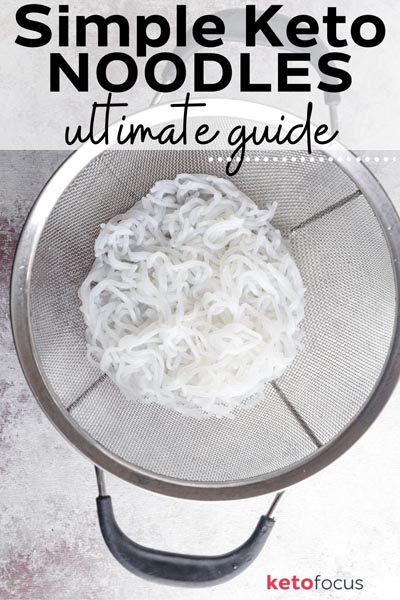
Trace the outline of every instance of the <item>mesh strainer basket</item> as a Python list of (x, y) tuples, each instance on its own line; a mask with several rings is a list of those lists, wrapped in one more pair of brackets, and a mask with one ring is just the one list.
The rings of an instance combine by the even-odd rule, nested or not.
[[(315, 150), (311, 158), (304, 150), (285, 151), (285, 161), (276, 153), (259, 153), (260, 160), (245, 162), (232, 181), (262, 208), (267, 198), (276, 200), (279, 208), (274, 223), (287, 239), (307, 289), (304, 348), (282, 378), (265, 386), (263, 402), (250, 410), (236, 410), (235, 418), (197, 420), (154, 404), (147, 405), (129, 402), (107, 376), (101, 374), (86, 358), (85, 324), (79, 309), (78, 289), (92, 264), (94, 243), (101, 223), (124, 211), (145, 194), (156, 180), (173, 178), (179, 173), (208, 173), (225, 178), (226, 163), (218, 160), (221, 151), (195, 148), (168, 151), (143, 144), (136, 149), (122, 150), (86, 144), (63, 164), (44, 188), (27, 220), (16, 254), (12, 282), (12, 320), (17, 350), (28, 382), (46, 414), (71, 443), (97, 465), (99, 489), (98, 508), (103, 535), (114, 556), (132, 572), (169, 582), (202, 585), (231, 577), (247, 566), (260, 550), (273, 525), (272, 512), (262, 517), (252, 535), (240, 548), (219, 557), (187, 556), (155, 551), (135, 544), (122, 533), (113, 517), (111, 499), (106, 495), (101, 468), (144, 488), (182, 498), (217, 500), (243, 498), (280, 490), (320, 470), (348, 449), (373, 422), (391, 393), (399, 375), (398, 262), (400, 243), (400, 221), (387, 195), (368, 169), (337, 142), (322, 151)], [(283, 112), (257, 104), (232, 100), (207, 100), (207, 107), (192, 108), (191, 124), (207, 119), (226, 131), (239, 122), (248, 126), (277, 125)], [(166, 105), (152, 107), (130, 119), (154, 127), (177, 120), (176, 110)]]

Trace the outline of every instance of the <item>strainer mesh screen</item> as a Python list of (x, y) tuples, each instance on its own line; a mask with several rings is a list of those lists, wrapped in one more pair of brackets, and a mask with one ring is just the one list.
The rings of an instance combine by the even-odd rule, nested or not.
[(173, 177), (179, 173), (210, 173), (224, 177), (225, 161), (218, 162), (219, 152), (206, 150), (141, 150), (111, 150), (99, 156), (82, 171), (57, 202), (43, 231), (33, 265), (31, 289), (31, 318), (35, 349), (43, 371), (57, 399), (86, 432), (110, 451), (132, 464), (158, 474), (191, 481), (214, 482), (236, 481), (269, 474), (315, 453), (345, 427), (369, 398), (384, 365), (390, 346), (395, 315), (395, 286), (390, 254), (380, 225), (370, 205), (343, 171), (334, 163), (315, 153), (313, 162), (302, 152), (286, 153), (287, 161), (270, 159), (246, 162), (232, 181), (261, 207), (273, 199), (279, 203), (275, 223), (287, 239), (306, 286), (305, 346), (289, 370), (275, 384), (266, 386), (264, 402), (251, 410), (236, 410), (235, 420), (212, 418), (199, 421), (157, 406), (136, 404), (125, 399), (113, 383), (87, 362), (83, 319), (79, 309), (78, 290), (93, 261), (93, 245), (101, 223), (126, 210), (146, 193), (156, 180)]

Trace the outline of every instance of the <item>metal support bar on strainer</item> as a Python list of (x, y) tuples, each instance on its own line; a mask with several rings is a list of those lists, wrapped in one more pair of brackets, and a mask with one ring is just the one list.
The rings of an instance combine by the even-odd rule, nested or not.
[(111, 497), (106, 494), (104, 475), (101, 469), (95, 466), (99, 495), (97, 499), (97, 508), (100, 527), (105, 543), (114, 557), (128, 570), (136, 575), (149, 580), (174, 585), (187, 585), (193, 587), (203, 587), (226, 581), (237, 575), (251, 564), (259, 554), (267, 540), (275, 523), (273, 515), (278, 504), (284, 492), (277, 493), (267, 513), (261, 517), (251, 535), (243, 544), (231, 551), (221, 555), (209, 556), (180, 554), (157, 550), (140, 545), (127, 537), (119, 527), (115, 519), (113, 509)]

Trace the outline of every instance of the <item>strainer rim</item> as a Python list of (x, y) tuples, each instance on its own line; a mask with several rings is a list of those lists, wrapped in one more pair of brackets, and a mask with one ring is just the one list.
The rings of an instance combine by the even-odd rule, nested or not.
[[(400, 351), (399, 288), (400, 274), (398, 262), (393, 262), (393, 256), (400, 256), (400, 219), (386, 192), (370, 170), (362, 162), (354, 161), (354, 155), (340, 143), (335, 141), (328, 146), (318, 148), (334, 159), (336, 164), (348, 175), (365, 197), (381, 224), (390, 250), (396, 289), (396, 312), (391, 345), (386, 361), (370, 397), (349, 423), (331, 440), (321, 448), (302, 459), (288, 466), (265, 475), (235, 481), (211, 482), (178, 479), (149, 471), (128, 462), (108, 450), (83, 430), (57, 399), (37, 357), (30, 322), (30, 285), (32, 269), (38, 244), (48, 217), (62, 193), (85, 166), (109, 147), (105, 144), (93, 145), (88, 142), (67, 158), (48, 181), (32, 207), (21, 234), (14, 260), (11, 282), (11, 296), (10, 301), (12, 330), (19, 360), (28, 383), (37, 401), (51, 422), (69, 442), (96, 465), (127, 481), (152, 491), (181, 498), (200, 500), (228, 500), (251, 497), (282, 489), (300, 481), (324, 468), (339, 457), (361, 437), (380, 413), (390, 396), (400, 375)], [(198, 116), (240, 117), (251, 109), (252, 121), (275, 123), (284, 114), (288, 124), (292, 118), (298, 124), (299, 118), (274, 108), (248, 101), (205, 99), (206, 105)], [(130, 119), (139, 119), (142, 124), (155, 124), (164, 122), (168, 119), (169, 105), (159, 105), (131, 115)], [(111, 126), (115, 132), (119, 122)]]

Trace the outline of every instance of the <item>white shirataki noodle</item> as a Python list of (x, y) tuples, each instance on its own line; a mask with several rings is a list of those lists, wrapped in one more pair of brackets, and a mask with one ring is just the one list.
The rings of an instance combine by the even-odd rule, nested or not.
[(235, 408), (251, 407), (261, 401), (264, 383), (277, 379), (292, 362), (301, 344), (302, 335), (299, 326), (304, 314), (304, 289), (300, 273), (279, 232), (270, 222), (278, 206), (274, 203), (266, 209), (260, 209), (229, 180), (207, 175), (179, 174), (174, 180), (158, 181), (148, 194), (124, 214), (116, 216), (103, 226), (95, 243), (95, 261), (79, 292), (86, 325), (89, 358), (115, 382), (125, 396), (134, 402), (155, 403), (193, 417), (233, 417)]

